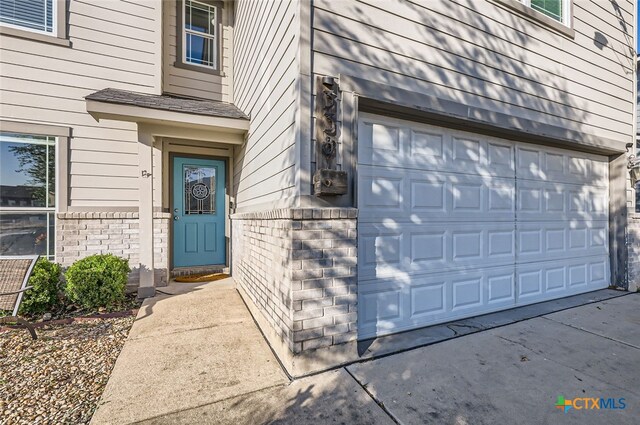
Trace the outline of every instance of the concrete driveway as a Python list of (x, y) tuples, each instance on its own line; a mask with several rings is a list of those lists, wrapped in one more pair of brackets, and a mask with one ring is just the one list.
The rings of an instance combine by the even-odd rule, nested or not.
[[(346, 368), (398, 424), (492, 424), (507, 423), (532, 424), (637, 424), (640, 410), (640, 293), (625, 296), (582, 306), (451, 340), (376, 360), (350, 366)], [(625, 398), (626, 409), (605, 409), (591, 410), (572, 408), (566, 413), (554, 407), (559, 395), (566, 399), (583, 398), (613, 398), (620, 407), (619, 398)], [(584, 403), (580, 400), (576, 407), (582, 407)]]
[[(161, 296), (146, 302), (118, 361), (93, 421), (93, 425), (124, 423), (164, 424), (441, 424), (635, 424), (639, 413), (640, 381), (640, 294), (622, 295), (614, 291), (606, 291), (589, 296), (599, 301), (521, 321), (527, 310), (520, 309), (474, 319), (475, 326), (481, 323), (504, 324), (514, 320), (518, 322), (446, 340), (430, 345), (291, 381), (283, 374), (230, 281), (199, 287), (197, 291), (170, 297)], [(580, 401), (565, 413), (554, 406), (559, 396), (566, 398), (614, 399), (616, 408), (621, 406), (619, 399), (624, 397), (625, 409), (580, 409), (586, 402)], [(531, 315), (542, 314), (562, 305), (572, 305), (585, 297), (527, 307)], [(418, 341), (429, 341), (428, 330), (420, 330)], [(395, 340), (399, 347), (406, 343), (410, 332)], [(437, 337), (443, 334), (434, 327)]]

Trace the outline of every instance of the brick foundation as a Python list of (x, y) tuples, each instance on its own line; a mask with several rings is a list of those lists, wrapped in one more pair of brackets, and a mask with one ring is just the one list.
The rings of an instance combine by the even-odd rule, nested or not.
[[(137, 212), (74, 212), (57, 214), (56, 227), (56, 261), (64, 267), (68, 267), (76, 260), (95, 254), (113, 254), (129, 260), (132, 271), (129, 278), (130, 286), (137, 286), (139, 279), (139, 228)], [(168, 282), (168, 238), (170, 214), (166, 213), (154, 213), (154, 256), (156, 286), (165, 286)]]
[(356, 339), (357, 307), (357, 235), (356, 224), (357, 210), (345, 208), (328, 208), (324, 209), (285, 209), (266, 212), (237, 214), (232, 215), (232, 273), (236, 282), (289, 350), (295, 354), (319, 348), (342, 344)]

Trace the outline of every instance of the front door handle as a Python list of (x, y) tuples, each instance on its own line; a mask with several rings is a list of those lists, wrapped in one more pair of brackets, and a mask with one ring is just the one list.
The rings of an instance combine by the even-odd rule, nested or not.
[(173, 217), (175, 221), (178, 221), (179, 219), (179, 217), (180, 216), (176, 215)]

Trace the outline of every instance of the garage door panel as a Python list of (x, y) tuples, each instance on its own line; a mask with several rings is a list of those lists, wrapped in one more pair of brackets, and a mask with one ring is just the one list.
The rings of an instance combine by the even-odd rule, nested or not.
[(401, 314), (402, 308), (401, 304), (402, 290), (398, 288), (388, 288), (379, 290), (367, 291), (363, 293), (361, 298), (362, 306), (361, 319), (364, 325), (371, 324), (375, 324), (381, 322), (387, 322), (387, 325), (394, 322), (402, 320)]
[(517, 304), (522, 305), (585, 292), (606, 287), (609, 281), (609, 270), (607, 260), (601, 256), (588, 257), (517, 264)]
[(391, 220), (401, 222), (425, 223), (435, 221), (513, 221), (515, 214), (515, 204), (514, 200), (515, 186), (514, 179), (488, 178), (450, 173), (426, 173), (422, 171), (406, 170), (387, 167), (360, 166), (358, 177), (359, 221), (364, 222)]
[(359, 302), (358, 337), (364, 338), (401, 331), (585, 292), (606, 287), (610, 279), (608, 251), (608, 161), (606, 157), (494, 138), (472, 133), (364, 114), (358, 132), (358, 292)]
[(407, 290), (406, 285), (402, 285), (397, 281), (391, 280), (385, 281), (381, 280), (368, 284), (364, 284), (359, 287), (358, 304), (358, 327), (360, 337), (373, 336), (382, 332), (387, 333), (391, 333), (403, 328), (406, 322), (405, 315), (407, 299), (406, 294)]
[(608, 234), (606, 222), (576, 221), (569, 223), (555, 221), (553, 222), (536, 222), (518, 223), (517, 234), (517, 254), (518, 262), (542, 261), (551, 258), (557, 259), (564, 258), (571, 258), (598, 255), (606, 256), (608, 252)]
[(358, 255), (359, 275), (361, 278), (370, 277), (374, 277), (379, 273), (384, 273), (391, 274), (402, 271), (404, 260), (405, 231), (397, 227), (394, 229), (390, 229), (377, 225), (368, 225), (362, 224), (359, 229)]
[(608, 160), (604, 157), (549, 147), (522, 143), (518, 143), (516, 147), (516, 175), (518, 179), (529, 179), (537, 181), (543, 181), (569, 183), (602, 187), (608, 187)]
[(554, 220), (559, 221), (584, 220), (608, 220), (608, 189), (555, 182), (531, 181), (517, 181), (517, 211), (518, 221)]
[(453, 272), (463, 269), (514, 264), (515, 259), (515, 230), (512, 223), (487, 223), (481, 227), (475, 224), (459, 223), (453, 228), (443, 228), (442, 224), (419, 224), (397, 223), (384, 225), (364, 223), (359, 225), (358, 258), (359, 256), (359, 279), (364, 280), (405, 275), (412, 275), (448, 271)]
[(382, 119), (364, 114), (358, 129), (359, 151), (359, 163), (371, 165), (428, 171), (442, 171), (476, 175), (513, 177), (515, 170), (513, 145), (502, 140), (465, 132), (449, 130), (434, 126), (416, 124), (406, 125), (399, 121)]
[(432, 275), (415, 275), (408, 279), (380, 279), (370, 282), (359, 282), (359, 337), (364, 338), (397, 332), (413, 328), (469, 316), (470, 312), (477, 314), (513, 307), (515, 303), (515, 268), (511, 266), (507, 267), (488, 268), (481, 270), (465, 270), (455, 274), (443, 273)]

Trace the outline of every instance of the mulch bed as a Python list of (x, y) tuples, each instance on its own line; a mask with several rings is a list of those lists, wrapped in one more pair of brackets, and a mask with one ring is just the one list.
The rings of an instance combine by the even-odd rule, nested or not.
[(88, 424), (100, 398), (116, 360), (122, 348), (135, 318), (134, 309), (123, 313), (107, 313), (85, 317), (75, 317), (37, 323), (38, 340), (33, 341), (25, 329), (5, 329), (0, 332), (0, 424)]

